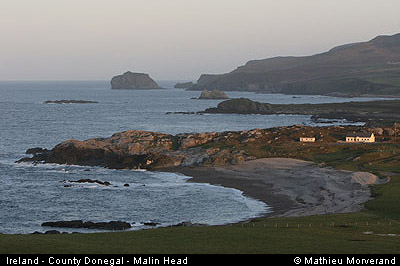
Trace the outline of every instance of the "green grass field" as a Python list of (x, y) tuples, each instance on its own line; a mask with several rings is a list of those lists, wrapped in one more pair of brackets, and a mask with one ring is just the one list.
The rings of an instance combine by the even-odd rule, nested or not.
[[(222, 226), (204, 227), (187, 227), (165, 228), (128, 232), (60, 235), (0, 235), (0, 252), (5, 253), (189, 253), (290, 253), (348, 253), (352, 254), (361, 253), (400, 253), (400, 225), (398, 221), (384, 217), (386, 213), (380, 216), (380, 212), (368, 211), (354, 214), (328, 215), (297, 218), (259, 219), (246, 223)], [(398, 236), (392, 236), (388, 234), (395, 234)]]
[(324, 161), (328, 164), (337, 168), (358, 170), (367, 168), (371, 171), (380, 172), (385, 171), (390, 172), (390, 182), (382, 185), (376, 185), (372, 187), (373, 199), (365, 204), (366, 209), (358, 213), (327, 215), (293, 218), (261, 218), (243, 223), (221, 226), (187, 227), (179, 227), (163, 228), (129, 232), (57, 235), (0, 235), (0, 253), (180, 253), (207, 253), (311, 253), (315, 254), (322, 253), (328, 254), (339, 253), (355, 254), (364, 253), (400, 253), (400, 175), (396, 174), (400, 171), (400, 165), (398, 157), (398, 146), (389, 144), (381, 146), (363, 147), (364, 152), (356, 149), (339, 146), (334, 146), (329, 154), (315, 156), (314, 160), (318, 162)]

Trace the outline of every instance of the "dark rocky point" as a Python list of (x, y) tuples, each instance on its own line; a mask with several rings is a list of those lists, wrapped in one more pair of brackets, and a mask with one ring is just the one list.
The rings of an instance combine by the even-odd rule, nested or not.
[(45, 234), (60, 234), (60, 231), (54, 230), (49, 230), (44, 233)]
[(144, 222), (143, 225), (148, 226), (155, 226), (159, 225), (159, 223), (153, 222)]
[(112, 230), (125, 230), (131, 228), (131, 224), (126, 222), (121, 221), (99, 222), (95, 222), (87, 221), (89, 222), (84, 222), (81, 220), (74, 220), (72, 221), (66, 221), (46, 222), (42, 223), (42, 226), (49, 227), (70, 228), (80, 228), (91, 229)]
[(103, 182), (98, 180), (84, 179), (80, 179), (76, 181), (70, 181), (68, 182), (75, 183), (95, 183), (100, 185), (109, 186), (111, 185), (111, 183), (107, 181)]
[(191, 227), (206, 226), (205, 224), (196, 223), (188, 222), (184, 222), (186, 221), (179, 223), (175, 225), (172, 225), (172, 227)]
[(41, 153), (48, 152), (48, 150), (43, 148), (37, 147), (35, 148), (31, 148), (25, 151), (27, 152), (24, 153), (29, 154), (37, 154)]
[(49, 100), (42, 103), (47, 104), (78, 104), (95, 103), (99, 103), (95, 101), (79, 100)]

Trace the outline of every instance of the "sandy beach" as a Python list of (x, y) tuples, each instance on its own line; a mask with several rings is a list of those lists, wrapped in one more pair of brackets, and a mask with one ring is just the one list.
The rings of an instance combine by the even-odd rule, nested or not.
[(353, 172), (333, 169), (329, 167), (321, 167), (311, 162), (286, 158), (267, 158), (244, 162), (243, 164), (218, 167), (184, 167), (162, 170), (165, 171), (178, 172), (191, 177), (190, 182), (207, 183), (242, 190), (245, 195), (262, 201), (272, 208), (272, 212), (265, 215), (269, 217), (283, 217), (303, 216), (323, 214), (353, 212), (361, 210), (364, 203), (370, 199), (371, 195), (368, 185), (380, 182), (375, 175), (364, 172)]

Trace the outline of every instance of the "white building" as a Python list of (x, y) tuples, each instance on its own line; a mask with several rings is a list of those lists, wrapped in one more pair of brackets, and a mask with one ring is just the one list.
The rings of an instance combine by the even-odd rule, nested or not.
[(300, 137), (300, 142), (315, 142), (316, 138), (315, 140), (315, 137)]
[(371, 143), (375, 142), (375, 138), (374, 133), (368, 133), (360, 132), (358, 133), (348, 134), (346, 137), (346, 142), (352, 142), (350, 143), (358, 142), (367, 143)]

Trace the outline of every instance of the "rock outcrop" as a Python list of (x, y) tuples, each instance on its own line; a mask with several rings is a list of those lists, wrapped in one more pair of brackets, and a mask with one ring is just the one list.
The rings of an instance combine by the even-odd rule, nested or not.
[[(328, 145), (344, 140), (348, 132), (356, 132), (360, 131), (373, 132), (379, 129), (353, 126), (327, 126), (321, 127), (290, 126), (277, 128), (248, 130), (240, 131), (212, 132), (172, 135), (163, 133), (131, 130), (114, 134), (107, 138), (97, 138), (84, 141), (68, 140), (56, 145), (53, 149), (34, 154), (33, 157), (23, 158), (17, 162), (52, 163), (91, 166), (101, 166), (114, 169), (144, 169), (153, 170), (169, 168), (192, 166), (208, 166), (233, 165), (257, 158), (279, 157), (302, 158), (303, 154), (299, 149), (311, 149), (310, 153), (325, 152), (319, 148), (324, 142)], [(314, 136), (318, 145), (304, 145), (299, 142), (299, 137)], [(390, 135), (386, 128), (382, 128), (384, 135), (376, 135), (377, 141), (388, 141), (396, 137)], [(82, 179), (78, 182), (91, 182), (103, 185), (110, 184), (103, 181)]]
[(85, 183), (96, 184), (106, 186), (110, 186), (111, 184), (110, 182), (106, 181), (103, 182), (103, 181), (87, 179), (78, 179), (80, 180), (72, 181), (68, 181), (71, 183)]
[(78, 104), (95, 103), (99, 103), (96, 101), (80, 100), (49, 100), (42, 103), (47, 104)]
[(49, 150), (45, 149), (39, 147), (35, 147), (37, 148), (33, 148), (27, 149), (25, 153), (28, 154), (38, 154), (46, 152), (49, 152), (47, 151)]
[(112, 90), (113, 89), (156, 89), (160, 88), (156, 82), (147, 74), (143, 73), (135, 73), (128, 71), (121, 75), (116, 76), (112, 78), (111, 83)]
[(212, 89), (214, 90), (210, 91), (206, 89), (204, 89), (201, 94), (199, 98), (200, 99), (227, 99), (229, 98), (224, 92), (217, 89)]
[(84, 222), (81, 220), (74, 220), (72, 221), (66, 221), (46, 222), (42, 223), (42, 226), (47, 227), (69, 228), (80, 228), (91, 229), (112, 230), (125, 230), (131, 228), (131, 224), (126, 222), (121, 221), (99, 222), (95, 222), (87, 221), (89, 222)]
[(270, 104), (265, 103), (261, 103), (245, 98), (236, 98), (238, 99), (233, 99), (220, 102), (216, 108), (209, 108), (204, 111), (206, 113), (227, 113), (250, 114), (274, 114)]
[(30, 158), (23, 158), (17, 162), (24, 162), (70, 164), (92, 166), (102, 166), (115, 169), (153, 169), (178, 166), (205, 165), (213, 165), (240, 162), (246, 159), (246, 155), (230, 149), (208, 146), (205, 145), (220, 141), (224, 141), (235, 133), (222, 132), (222, 133), (213, 132), (193, 134), (185, 134), (171, 135), (162, 133), (130, 130), (128, 131), (117, 133), (108, 138), (102, 138), (90, 139), (85, 141), (71, 140), (64, 141), (50, 150), (35, 154)]

